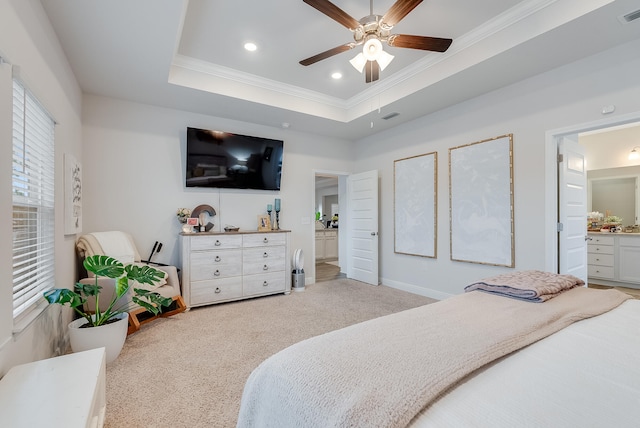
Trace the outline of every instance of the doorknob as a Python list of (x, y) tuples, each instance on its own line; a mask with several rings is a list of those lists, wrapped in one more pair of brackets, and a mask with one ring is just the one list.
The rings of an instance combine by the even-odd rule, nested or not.
[(587, 235), (585, 235), (585, 241), (592, 241), (593, 239), (593, 238)]
[(377, 232), (371, 232), (371, 236), (376, 236), (377, 234)]

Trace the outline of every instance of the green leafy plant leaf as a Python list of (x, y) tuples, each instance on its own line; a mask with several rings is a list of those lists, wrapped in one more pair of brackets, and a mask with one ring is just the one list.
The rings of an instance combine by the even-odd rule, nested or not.
[(93, 273), (97, 276), (102, 276), (110, 278), (118, 278), (124, 274), (124, 265), (116, 259), (102, 255), (93, 255), (95, 256), (88, 257), (84, 260), (83, 264), (86, 270)]
[(87, 301), (81, 295), (75, 292), (68, 289), (53, 289), (44, 293), (45, 298), (50, 304), (54, 303), (63, 304), (68, 304), (70, 307), (75, 308), (83, 305)]

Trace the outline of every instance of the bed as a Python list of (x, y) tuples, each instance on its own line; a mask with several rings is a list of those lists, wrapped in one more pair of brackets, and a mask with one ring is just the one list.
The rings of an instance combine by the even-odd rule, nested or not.
[[(245, 385), (237, 427), (589, 427), (638, 427), (640, 421), (640, 302), (619, 291), (587, 289), (577, 278), (533, 271), (526, 271), (481, 281), (466, 288), (469, 292), (439, 302), (358, 324), (300, 342), (266, 359), (251, 375)], [(535, 278), (535, 286), (526, 285)]]

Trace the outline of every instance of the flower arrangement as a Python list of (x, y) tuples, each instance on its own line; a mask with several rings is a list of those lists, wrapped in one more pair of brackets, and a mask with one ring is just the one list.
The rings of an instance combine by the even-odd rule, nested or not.
[(588, 219), (590, 219), (593, 221), (599, 221), (603, 219), (604, 218), (604, 214), (597, 211), (595, 211), (587, 214)]
[(624, 219), (618, 216), (607, 216), (604, 220), (605, 223), (612, 224), (621, 224), (623, 220)]
[(178, 220), (182, 223), (186, 223), (186, 219), (190, 217), (191, 215), (191, 210), (187, 208), (179, 208), (176, 213)]

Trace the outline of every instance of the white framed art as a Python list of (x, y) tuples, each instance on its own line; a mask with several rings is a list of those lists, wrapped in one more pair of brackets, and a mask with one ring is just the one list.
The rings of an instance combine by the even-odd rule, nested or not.
[(399, 253), (433, 258), (437, 257), (437, 153), (433, 152), (394, 161), (394, 252)]
[(513, 184), (513, 133), (449, 149), (450, 244), (450, 260), (500, 266), (515, 267), (514, 245)]

